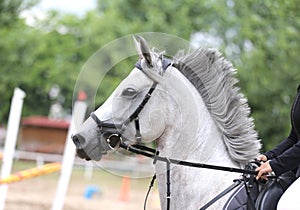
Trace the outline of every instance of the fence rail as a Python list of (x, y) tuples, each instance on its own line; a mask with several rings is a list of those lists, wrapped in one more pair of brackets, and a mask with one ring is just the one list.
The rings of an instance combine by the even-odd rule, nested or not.
[[(137, 158), (129, 158), (123, 161), (117, 160), (112, 160), (103, 158), (101, 161), (97, 162), (91, 162), (87, 163), (87, 161), (77, 158), (75, 158), (74, 166), (83, 167), (87, 166), (88, 165), (92, 166), (94, 168), (103, 168), (107, 170), (128, 171), (134, 173), (154, 173), (154, 167), (151, 159), (142, 159), (144, 160), (139, 162)], [(37, 166), (41, 166), (45, 164), (45, 162), (61, 162), (64, 155), (58, 154), (44, 153), (24, 151), (20, 150), (16, 150), (14, 155), (14, 159), (21, 160), (27, 160), (36, 161)], [(2, 150), (0, 150), (0, 155), (2, 152)]]

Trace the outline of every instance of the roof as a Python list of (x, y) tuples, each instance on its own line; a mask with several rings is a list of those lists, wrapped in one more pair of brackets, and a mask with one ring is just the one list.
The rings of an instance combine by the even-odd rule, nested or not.
[(67, 129), (69, 128), (70, 122), (65, 120), (50, 119), (50, 118), (43, 116), (29, 116), (31, 117), (26, 117), (22, 119), (22, 126), (28, 126), (41, 127), (52, 128)]

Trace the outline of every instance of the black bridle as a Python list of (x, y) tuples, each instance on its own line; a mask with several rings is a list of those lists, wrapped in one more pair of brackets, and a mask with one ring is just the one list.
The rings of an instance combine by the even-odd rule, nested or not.
[[(124, 122), (119, 124), (102, 121), (98, 118), (94, 112), (93, 111), (90, 115), (91, 117), (96, 123), (106, 142), (112, 150), (113, 149), (119, 147), (121, 142), (122, 142), (122, 134), (123, 132), (130, 123), (134, 121), (136, 133), (135, 136), (136, 143), (141, 143), (142, 138), (140, 130), (139, 115), (145, 106), (147, 104), (158, 84), (155, 80), (152, 84), (152, 85), (144, 97), (142, 101), (139, 105), (134, 111)], [(168, 67), (172, 64), (171, 60), (167, 58), (162, 58), (161, 63), (162, 61), (162, 67), (163, 73), (165, 72)], [(139, 60), (135, 65), (136, 68), (142, 71), (143, 69), (141, 64), (141, 60)]]
[(128, 125), (130, 123), (134, 120), (136, 132), (135, 137), (137, 143), (141, 143), (141, 135), (140, 130), (139, 115), (142, 110), (149, 100), (151, 96), (157, 85), (157, 82), (153, 82), (152, 86), (150, 88), (140, 104), (130, 116), (122, 123), (121, 124), (109, 123), (102, 121), (98, 118), (94, 112), (93, 111), (90, 115), (91, 117), (96, 123), (101, 132), (104, 134), (104, 137), (109, 145), (110, 145), (112, 149), (119, 146), (119, 144), (122, 140), (122, 134), (125, 129)]

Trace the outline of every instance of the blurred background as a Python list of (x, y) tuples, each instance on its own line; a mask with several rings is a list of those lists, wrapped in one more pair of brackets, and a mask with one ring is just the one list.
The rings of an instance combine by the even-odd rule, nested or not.
[[(24, 139), (28, 133), (29, 128), (42, 120), (49, 127), (48, 120), (53, 118), (68, 122), (71, 112), (74, 86), (80, 70), (89, 57), (95, 52), (109, 42), (126, 35), (142, 32), (161, 32), (175, 35), (189, 41), (196, 46), (214, 47), (219, 49), (227, 59), (231, 61), (237, 70), (237, 76), (240, 81), (238, 85), (246, 96), (250, 105), (256, 128), (263, 143), (263, 150), (270, 149), (288, 135), (290, 128), (290, 119), (289, 114), (297, 86), (300, 82), (300, 14), (300, 0), (246, 0), (242, 1), (232, 0), (151, 0), (80, 0), (76, 1), (66, 0), (0, 0), (0, 139), (3, 145), (11, 100), (14, 88), (19, 87), (27, 93), (24, 103), (21, 126)], [(106, 76), (106, 87), (97, 93), (96, 102), (97, 106), (101, 105), (116, 86), (132, 68), (133, 64), (124, 62), (120, 72), (110, 71)], [(62, 148), (55, 147), (58, 151), (44, 151), (45, 147), (40, 146), (38, 152), (45, 152), (62, 153)], [(67, 129), (67, 124), (53, 125), (58, 130)]]

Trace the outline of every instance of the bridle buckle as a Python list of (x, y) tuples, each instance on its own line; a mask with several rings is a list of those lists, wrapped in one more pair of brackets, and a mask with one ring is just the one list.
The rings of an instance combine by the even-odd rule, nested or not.
[(106, 141), (108, 145), (111, 150), (115, 150), (119, 148), (122, 141), (122, 138), (120, 134), (113, 134), (109, 135), (106, 139)]

